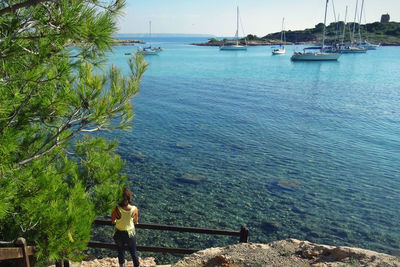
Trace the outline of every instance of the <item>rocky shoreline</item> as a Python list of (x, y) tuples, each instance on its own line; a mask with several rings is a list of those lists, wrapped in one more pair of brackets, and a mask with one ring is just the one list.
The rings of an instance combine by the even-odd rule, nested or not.
[[(271, 39), (269, 40), (263, 40), (247, 41), (247, 44), (249, 46), (261, 46), (274, 45), (278, 45), (281, 43), (280, 40), (275, 40)], [(222, 41), (212, 41), (214, 42), (198, 43), (193, 43), (190, 45), (201, 46), (220, 46), (224, 44), (224, 42)], [(242, 42), (240, 42), (241, 45), (245, 45), (246, 43)], [(285, 44), (290, 45), (294, 43), (292, 43), (288, 42)]]
[[(172, 265), (157, 265), (153, 258), (140, 259), (141, 267), (168, 267), (172, 266), (177, 267), (240, 267), (250, 266), (275, 267), (297, 266), (306, 267), (342, 267), (349, 266), (388, 267), (400, 267), (400, 258), (386, 254), (364, 249), (342, 246), (334, 246), (324, 245), (293, 239), (287, 239), (266, 244), (244, 243), (236, 244), (225, 247), (209, 248), (190, 255), (184, 258), (177, 263)], [(119, 266), (117, 258), (106, 258), (76, 263), (71, 263), (70, 267), (100, 267)], [(132, 267), (132, 262), (127, 262), (126, 267)]]
[(146, 43), (140, 40), (130, 39), (114, 39), (115, 44), (118, 45), (124, 46), (128, 46), (136, 44), (144, 44)]

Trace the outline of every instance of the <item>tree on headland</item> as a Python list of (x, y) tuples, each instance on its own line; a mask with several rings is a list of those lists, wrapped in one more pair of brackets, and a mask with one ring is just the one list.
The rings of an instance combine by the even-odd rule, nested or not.
[(133, 115), (131, 100), (138, 92), (141, 79), (147, 65), (141, 56), (132, 57), (129, 61), (130, 73), (124, 76), (115, 66), (104, 69), (102, 64), (112, 47), (112, 35), (116, 30), (116, 21), (126, 2), (118, 0), (6, 0), (0, 2), (0, 191), (0, 240), (12, 240), (21, 235), (38, 248), (38, 261), (42, 262), (51, 259), (78, 259), (89, 240), (91, 225), (96, 215), (103, 215), (110, 210), (117, 199), (119, 190), (126, 184), (126, 178), (122, 172), (124, 164), (116, 152), (117, 142), (106, 140), (91, 133), (105, 130), (128, 129)]
[(249, 41), (258, 40), (261, 38), (257, 37), (257, 35), (248, 34), (245, 38), (245, 39)]

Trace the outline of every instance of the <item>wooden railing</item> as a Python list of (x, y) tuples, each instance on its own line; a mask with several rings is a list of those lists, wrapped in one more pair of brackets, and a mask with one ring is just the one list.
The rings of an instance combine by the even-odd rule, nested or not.
[(25, 239), (20, 237), (14, 242), (9, 242), (6, 247), (0, 247), (0, 261), (8, 260), (12, 260), (17, 262), (17, 266), (26, 267), (30, 267), (30, 265), (29, 256), (30, 256), (34, 255), (35, 251), (35, 247), (33, 246), (27, 246), (26, 240)]
[[(144, 229), (168, 231), (195, 233), (215, 235), (235, 236), (239, 237), (239, 242), (244, 243), (248, 243), (248, 236), (249, 232), (247, 228), (243, 226), (241, 227), (240, 231), (235, 231), (189, 227), (185, 227), (166, 225), (162, 225), (141, 223), (134, 226), (138, 229)], [(13, 260), (17, 262), (17, 266), (22, 267), (30, 267), (29, 257), (35, 254), (35, 246), (27, 246), (26, 242), (24, 238), (18, 238), (15, 243), (10, 242), (7, 247), (0, 247), (0, 262), (6, 260)], [(155, 252), (178, 254), (191, 254), (198, 251), (197, 249), (179, 248), (154, 247), (144, 246), (137, 246), (138, 251)], [(87, 247), (94, 248), (99, 248), (117, 250), (117, 245), (113, 243), (89, 242)], [(94, 221), (94, 225), (104, 225), (113, 226), (111, 220), (106, 220), (98, 219)], [(55, 267), (70, 267), (68, 260), (63, 262), (57, 262)]]
[[(207, 234), (214, 235), (239, 236), (239, 242), (244, 243), (248, 243), (248, 236), (249, 232), (247, 228), (243, 226), (241, 227), (240, 231), (223, 230), (215, 229), (202, 228), (190, 227), (185, 227), (166, 225), (140, 223), (140, 224), (135, 225), (135, 229), (146, 229), (167, 231), (171, 231), (193, 233)], [(178, 254), (190, 254), (198, 251), (197, 249), (179, 248), (152, 247), (147, 246), (137, 246), (137, 251), (156, 252)], [(112, 243), (93, 242), (89, 242), (88, 247), (95, 248), (103, 248), (117, 250), (117, 245)], [(94, 221), (94, 225), (104, 225), (113, 226), (111, 220), (106, 220), (98, 219)]]

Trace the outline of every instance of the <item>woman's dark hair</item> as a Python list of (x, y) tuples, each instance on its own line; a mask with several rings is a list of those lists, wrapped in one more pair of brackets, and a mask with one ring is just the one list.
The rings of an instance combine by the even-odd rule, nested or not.
[(128, 205), (128, 204), (132, 204), (132, 202), (133, 196), (132, 198), (132, 193), (129, 188), (124, 188), (122, 194), (122, 200), (119, 204), (119, 206), (124, 207)]

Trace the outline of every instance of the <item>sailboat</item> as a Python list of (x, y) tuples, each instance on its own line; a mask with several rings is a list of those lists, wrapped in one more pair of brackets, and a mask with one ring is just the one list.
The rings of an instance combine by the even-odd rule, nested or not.
[[(364, 48), (359, 46), (355, 46), (350, 44), (346, 44), (344, 43), (346, 27), (347, 15), (348, 7), (346, 6), (345, 20), (344, 23), (342, 39), (341, 43), (338, 48), (338, 51), (342, 53), (348, 54), (349, 53), (366, 53), (367, 50)], [(355, 24), (354, 22), (353, 26)]]
[(236, 42), (235, 44), (223, 44), (221, 47), (220, 45), (220, 50), (247, 50), (247, 44), (245, 45), (240, 45), (239, 42), (239, 7), (237, 7), (237, 27), (235, 36)]
[(156, 55), (161, 51), (162, 51), (161, 47), (152, 47), (152, 44), (151, 39), (152, 41), (151, 32), (151, 20), (149, 23), (149, 35), (150, 43), (149, 47), (147, 47), (139, 48), (137, 52), (138, 54), (149, 55)]
[[(324, 21), (323, 35), (322, 46), (320, 47), (312, 47), (306, 48), (301, 52), (297, 52), (295, 51), (291, 58), (292, 61), (333, 61), (338, 59), (341, 55), (340, 53), (334, 52), (326, 52), (325, 49), (325, 44), (326, 25), (326, 21), (328, 2), (330, 0), (326, 0), (325, 12)], [(312, 50), (319, 49), (319, 51), (313, 52), (306, 52), (307, 49)]]
[[(360, 39), (358, 43), (358, 46), (363, 48), (367, 50), (376, 50), (379, 46), (380, 48), (380, 44), (373, 44), (368, 42), (367, 40), (361, 41), (361, 36), (360, 34)], [(365, 31), (367, 35), (367, 23), (365, 18)], [(364, 0), (363, 0), (362, 5), (362, 10), (363, 12), (363, 9), (365, 14)], [(361, 25), (361, 16), (360, 18), (360, 27)], [(364, 14), (364, 18), (366, 17)]]
[(273, 50), (272, 53), (274, 55), (284, 55), (286, 51), (285, 49), (286, 39), (285, 33), (284, 30), (284, 17), (282, 21), (282, 25), (281, 38), (280, 47)]

